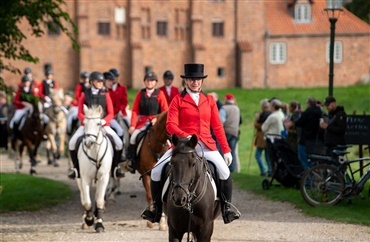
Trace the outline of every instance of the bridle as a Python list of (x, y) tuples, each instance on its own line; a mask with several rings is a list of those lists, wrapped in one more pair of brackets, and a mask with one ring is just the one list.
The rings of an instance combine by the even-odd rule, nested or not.
[[(100, 124), (98, 125), (99, 129), (97, 132), (97, 134), (85, 133), (83, 137), (83, 142), (82, 140), (83, 145), (82, 147), (83, 151), (90, 161), (91, 161), (96, 164), (97, 167), (99, 168), (108, 148), (108, 144), (105, 147), (104, 153), (99, 157), (99, 153), (101, 146), (105, 140), (108, 142), (107, 137), (104, 132), (103, 128)], [(95, 158), (90, 156), (87, 151), (90, 150), (93, 146), (98, 146), (98, 149), (96, 153), (96, 157)], [(92, 144), (91, 147), (86, 147), (84, 140), (89, 139)], [(93, 119), (101, 119), (101, 117), (99, 116), (96, 116), (92, 117), (86, 117), (84, 118), (90, 120)]]

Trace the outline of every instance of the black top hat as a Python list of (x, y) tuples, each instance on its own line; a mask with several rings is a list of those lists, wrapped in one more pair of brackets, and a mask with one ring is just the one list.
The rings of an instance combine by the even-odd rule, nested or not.
[(184, 66), (184, 70), (185, 74), (184, 75), (180, 75), (181, 78), (205, 78), (209, 75), (204, 75), (204, 65), (202, 64), (198, 64), (192, 63), (194, 64), (185, 64)]

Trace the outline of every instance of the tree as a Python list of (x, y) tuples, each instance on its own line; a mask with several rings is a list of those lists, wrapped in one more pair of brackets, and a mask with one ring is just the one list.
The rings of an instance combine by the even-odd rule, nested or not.
[[(21, 73), (19, 69), (13, 66), (9, 63), (4, 63), (4, 61), (19, 60), (36, 63), (40, 60), (37, 57), (32, 55), (23, 45), (23, 41), (27, 39), (26, 34), (19, 29), (19, 23), (22, 21), (27, 21), (31, 28), (30, 29), (31, 35), (38, 37), (44, 35), (45, 26), (49, 29), (54, 30), (59, 29), (67, 35), (72, 41), (73, 48), (79, 48), (76, 38), (77, 34), (77, 28), (70, 16), (62, 8), (65, 4), (64, 0), (0, 0), (0, 70), (1, 72), (5, 70), (15, 73)], [(6, 86), (2, 77), (0, 77), (0, 90), (6, 90)]]
[(370, 23), (370, 1), (360, 0), (352, 0), (351, 2), (346, 4), (345, 6), (348, 10), (361, 19), (368, 23)]

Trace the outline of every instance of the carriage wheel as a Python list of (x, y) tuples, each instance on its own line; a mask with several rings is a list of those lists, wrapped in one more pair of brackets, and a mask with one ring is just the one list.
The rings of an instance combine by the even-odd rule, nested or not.
[(342, 174), (338, 172), (336, 167), (330, 165), (324, 164), (319, 164), (308, 169), (303, 175), (301, 181), (301, 186), (300, 188), (301, 194), (305, 201), (312, 206), (317, 206), (321, 205), (330, 206), (337, 204), (341, 200), (341, 196), (345, 186), (345, 182)]
[(270, 187), (270, 181), (268, 179), (264, 179), (262, 182), (262, 186), (263, 190), (268, 190)]

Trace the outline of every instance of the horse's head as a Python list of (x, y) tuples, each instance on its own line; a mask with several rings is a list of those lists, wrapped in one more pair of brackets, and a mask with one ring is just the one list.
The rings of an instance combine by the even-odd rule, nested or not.
[(171, 197), (175, 206), (183, 207), (190, 202), (192, 195), (196, 188), (196, 178), (198, 178), (200, 170), (199, 167), (199, 158), (197, 155), (195, 148), (198, 142), (197, 136), (193, 135), (190, 139), (188, 138), (177, 137), (176, 135), (172, 135), (172, 141), (175, 146), (172, 152), (172, 157), (170, 163), (171, 167), (170, 176), (172, 188), (172, 192)]
[(55, 113), (59, 113), (63, 104), (64, 98), (64, 94), (63, 89), (51, 89), (50, 92), (50, 97), (52, 101), (53, 108)]
[(91, 148), (95, 143), (97, 143), (102, 129), (101, 120), (103, 112), (103, 110), (101, 106), (93, 106), (92, 108), (88, 108), (85, 104), (84, 106), (84, 112), (85, 116), (84, 123), (84, 144), (87, 148)]

